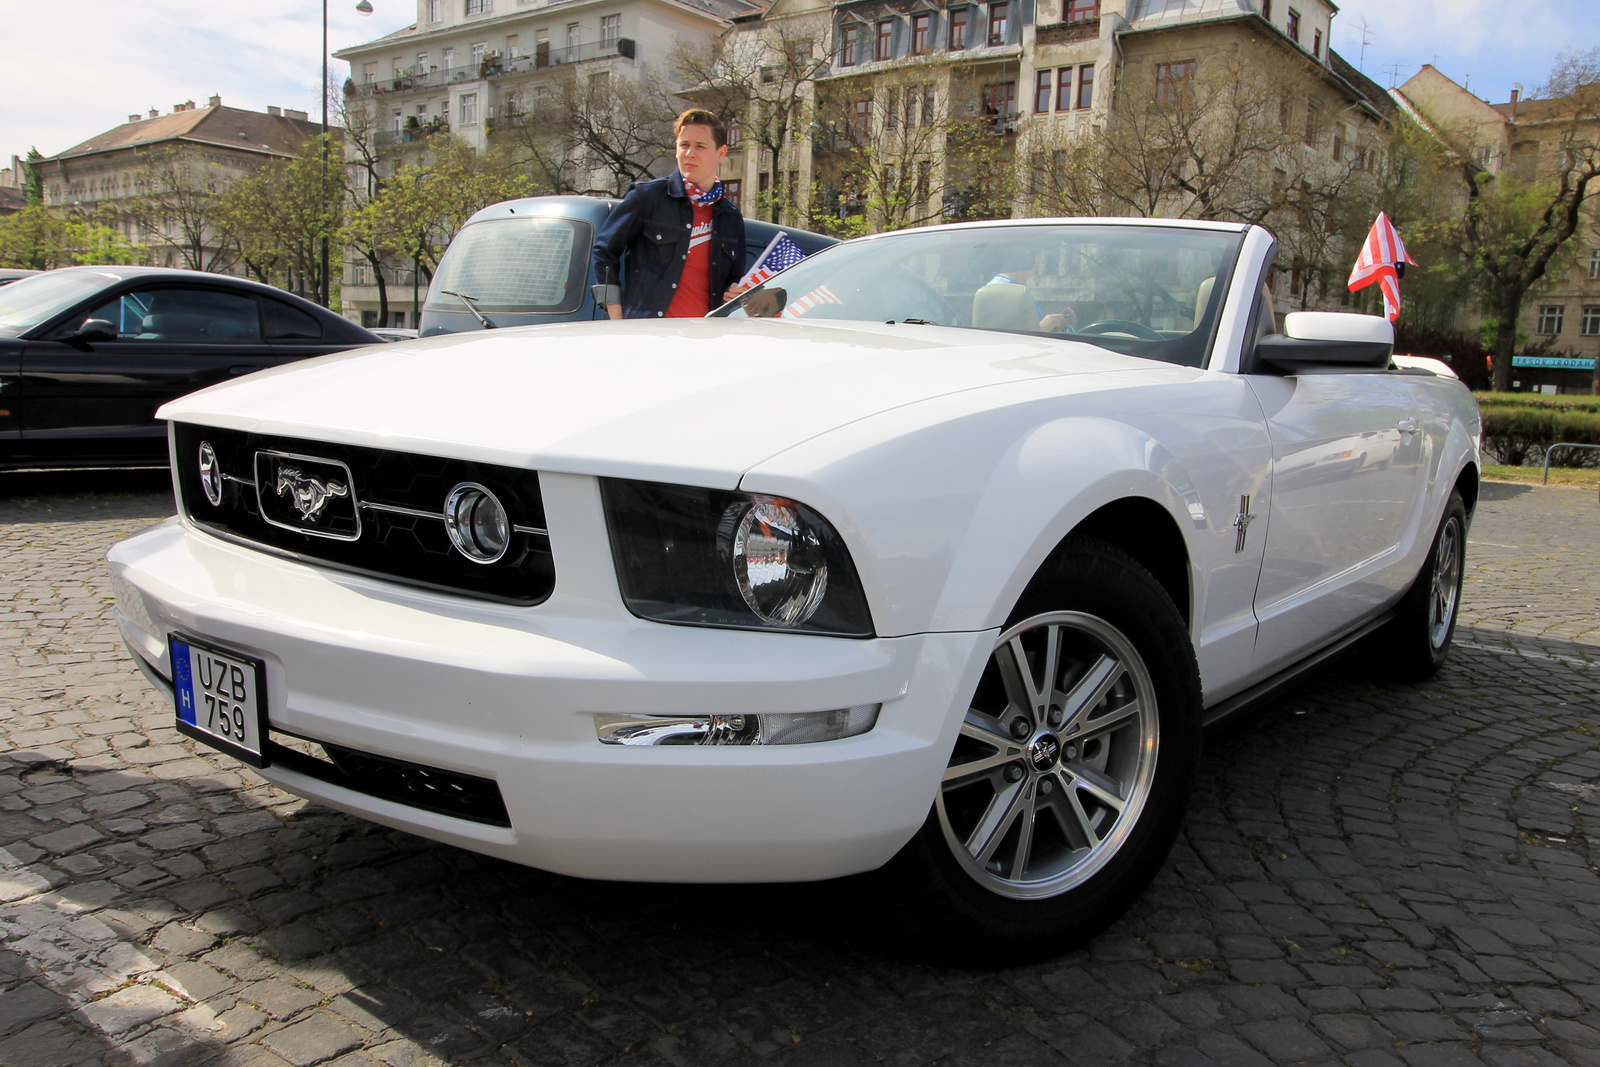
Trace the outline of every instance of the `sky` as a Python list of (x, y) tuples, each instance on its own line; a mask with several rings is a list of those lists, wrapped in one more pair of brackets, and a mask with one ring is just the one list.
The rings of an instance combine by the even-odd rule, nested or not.
[[(309, 0), (0, 0), (9, 47), (0, 69), (0, 166), (34, 146), (46, 155), (56, 154), (154, 107), (167, 114), (175, 103), (221, 95), (225, 104), (259, 111), (269, 104), (306, 110), (315, 120), (320, 114), (321, 2)], [(1333, 47), (1383, 87), (1404, 80), (1427, 62), (1492, 102), (1505, 102), (1516, 81), (1531, 95), (1545, 80), (1559, 50), (1600, 48), (1600, 14), (1596, 0), (1342, 0), (1332, 31)], [(374, 15), (358, 15), (353, 0), (328, 0), (330, 50), (378, 38), (415, 21), (416, 0), (372, 0)], [(349, 65), (330, 59), (330, 73), (343, 80)]]

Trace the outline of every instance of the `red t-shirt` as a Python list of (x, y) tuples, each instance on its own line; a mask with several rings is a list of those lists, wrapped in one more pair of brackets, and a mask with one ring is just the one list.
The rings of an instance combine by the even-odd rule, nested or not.
[[(703, 206), (693, 203), (694, 218), (689, 247), (683, 270), (665, 317), (704, 317), (714, 306), (710, 290), (710, 249), (714, 205)], [(722, 303), (719, 298), (714, 304)]]

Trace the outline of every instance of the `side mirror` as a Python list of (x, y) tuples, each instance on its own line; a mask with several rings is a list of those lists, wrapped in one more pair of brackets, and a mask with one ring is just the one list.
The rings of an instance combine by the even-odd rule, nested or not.
[(82, 323), (79, 328), (70, 335), (72, 339), (84, 341), (107, 341), (116, 340), (118, 336), (117, 326), (108, 320), (91, 318)]
[(1288, 373), (1319, 369), (1356, 371), (1387, 369), (1395, 339), (1392, 324), (1382, 317), (1347, 313), (1295, 312), (1285, 315), (1284, 332), (1263, 337), (1256, 343), (1253, 362)]

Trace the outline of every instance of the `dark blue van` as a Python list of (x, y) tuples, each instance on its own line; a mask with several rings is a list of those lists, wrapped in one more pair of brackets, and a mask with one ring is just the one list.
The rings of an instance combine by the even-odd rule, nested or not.
[[(477, 212), (452, 240), (431, 282), (421, 316), (420, 336), (606, 317), (593, 300), (591, 250), (596, 233), (620, 200), (581, 196), (541, 196), (501, 202)], [(837, 243), (836, 239), (800, 229), (746, 218), (746, 270), (781, 229), (809, 254)]]

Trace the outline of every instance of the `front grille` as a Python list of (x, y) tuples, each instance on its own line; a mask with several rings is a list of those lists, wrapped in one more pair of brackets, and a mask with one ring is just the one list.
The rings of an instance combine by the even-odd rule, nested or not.
[[(174, 427), (177, 481), (185, 513), (198, 525), (232, 539), (245, 541), (306, 561), (440, 591), (519, 605), (539, 604), (551, 594), (555, 577), (537, 471), (381, 449), (335, 444), (178, 423)], [(514, 529), (506, 554), (493, 564), (482, 564), (465, 557), (452, 543), (443, 520), (444, 503), (452, 488), (467, 481), (489, 489), (504, 505)], [(340, 497), (328, 507), (321, 532), (300, 532), (290, 502), (271, 485), (256, 486), (260, 457), (288, 455), (310, 471), (348, 470), (350, 497)], [(199, 456), (202, 442), (210, 445), (223, 478), (220, 503), (212, 505), (201, 483)], [(261, 501), (269, 501), (273, 514), (262, 516)]]
[(494, 780), (362, 752), (318, 741), (327, 758), (315, 756), (312, 744), (301, 743), (296, 749), (269, 739), (263, 753), (270, 765), (276, 765), (364, 794), (429, 811), (491, 825), (510, 827), (511, 823), (498, 786)]

